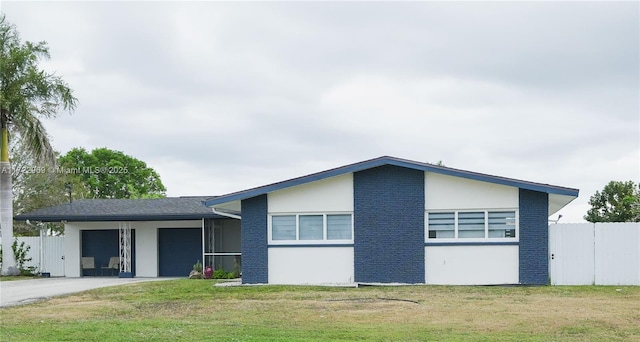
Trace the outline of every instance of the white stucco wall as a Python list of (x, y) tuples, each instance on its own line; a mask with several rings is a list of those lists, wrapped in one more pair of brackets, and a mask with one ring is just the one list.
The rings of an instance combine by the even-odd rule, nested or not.
[(135, 230), (136, 256), (135, 254), (136, 268), (136, 277), (158, 277), (158, 242), (157, 225), (153, 225), (155, 222), (132, 222), (131, 227)]
[(68, 223), (65, 224), (64, 255), (64, 270), (66, 277), (80, 277), (81, 273), (81, 260), (80, 262), (81, 255), (80, 242), (81, 244), (79, 225)]
[(276, 191), (268, 194), (268, 209), (269, 213), (294, 213), (317, 212), (349, 212), (353, 211), (353, 174), (347, 174)]
[(517, 245), (510, 246), (485, 245), (487, 246), (425, 246), (425, 275), (427, 284), (452, 285), (477, 285), (500, 284), (515, 284), (519, 282), (519, 254)]
[[(184, 221), (131, 221), (131, 227), (135, 232), (135, 264), (136, 277), (158, 277), (158, 249), (157, 245), (158, 241), (157, 228), (202, 228), (202, 220), (186, 220)], [(81, 273), (80, 259), (81, 257), (81, 230), (93, 230), (112, 229), (116, 230), (120, 227), (118, 222), (72, 222), (65, 224), (65, 276), (70, 277), (79, 277)]]
[(425, 206), (427, 210), (438, 210), (453, 209), (457, 210), (478, 209), (501, 209), (518, 208), (519, 200), (519, 191), (517, 187), (513, 187), (472, 180), (433, 173), (425, 172)]
[(268, 280), (270, 284), (345, 284), (354, 282), (354, 254), (353, 247), (270, 247), (268, 251)]

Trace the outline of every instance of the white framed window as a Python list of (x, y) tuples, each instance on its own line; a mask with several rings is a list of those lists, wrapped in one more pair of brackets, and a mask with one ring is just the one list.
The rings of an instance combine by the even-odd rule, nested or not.
[(457, 225), (458, 233), (458, 238), (464, 239), (469, 238), (485, 238), (485, 212), (459, 212), (458, 215)]
[(296, 240), (297, 236), (296, 221), (297, 219), (295, 215), (283, 215), (272, 217), (272, 240)]
[(433, 213), (428, 213), (428, 224), (429, 238), (455, 238), (455, 212), (435, 212)]
[(516, 238), (516, 226), (517, 228), (516, 211), (498, 211), (494, 212), (488, 212), (488, 238)]
[(453, 241), (479, 241), (494, 240), (498, 241), (513, 240), (517, 241), (518, 217), (516, 210), (475, 210), (471, 211), (439, 211), (427, 212), (426, 219), (426, 238), (430, 241), (440, 241), (444, 242)]
[(269, 240), (272, 243), (294, 243), (298, 244), (313, 243), (353, 243), (353, 215), (350, 213), (314, 213), (312, 214), (273, 214), (269, 215), (269, 228), (268, 226)]

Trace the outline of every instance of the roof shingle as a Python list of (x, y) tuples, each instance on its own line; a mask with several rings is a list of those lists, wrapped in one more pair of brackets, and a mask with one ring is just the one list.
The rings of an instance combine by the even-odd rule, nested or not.
[(203, 201), (212, 197), (202, 196), (192, 197), (170, 197), (155, 199), (85, 199), (32, 211), (15, 216), (15, 219), (21, 221), (28, 220), (48, 222), (67, 221), (138, 221), (161, 220), (180, 220), (210, 218), (223, 218), (222, 216), (214, 214), (211, 209), (203, 205)]

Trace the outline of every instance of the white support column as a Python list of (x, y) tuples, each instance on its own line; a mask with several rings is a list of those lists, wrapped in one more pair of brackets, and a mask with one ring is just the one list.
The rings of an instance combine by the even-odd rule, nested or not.
[(119, 237), (120, 245), (119, 243), (120, 253), (120, 277), (132, 277), (132, 264), (131, 231), (131, 222), (119, 222)]
[(206, 229), (205, 222), (205, 218), (202, 218), (201, 221), (202, 244), (201, 246), (202, 252), (202, 260), (203, 270), (205, 266), (206, 268), (206, 264), (205, 255), (206, 251), (205, 247), (206, 243), (205, 239), (206, 237), (205, 231)]

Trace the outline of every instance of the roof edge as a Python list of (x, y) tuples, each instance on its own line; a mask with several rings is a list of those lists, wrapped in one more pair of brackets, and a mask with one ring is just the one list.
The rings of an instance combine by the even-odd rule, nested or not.
[(344, 174), (356, 172), (385, 165), (391, 165), (409, 168), (428, 172), (432, 172), (457, 177), (503, 185), (516, 187), (529, 190), (577, 197), (579, 192), (577, 189), (533, 182), (475, 172), (447, 167), (388, 156), (380, 157), (318, 172), (303, 176), (266, 185), (231, 193), (208, 199), (203, 202), (208, 207), (233, 201), (242, 200), (275, 191)]
[(161, 215), (89, 215), (16, 215), (13, 220), (20, 221), (25, 221), (56, 222), (60, 222), (64, 221), (71, 222), (85, 222), (108, 221), (158, 221), (181, 220), (196, 220), (216, 218), (224, 218), (223, 216), (212, 213), (210, 214), (186, 215), (175, 214)]

